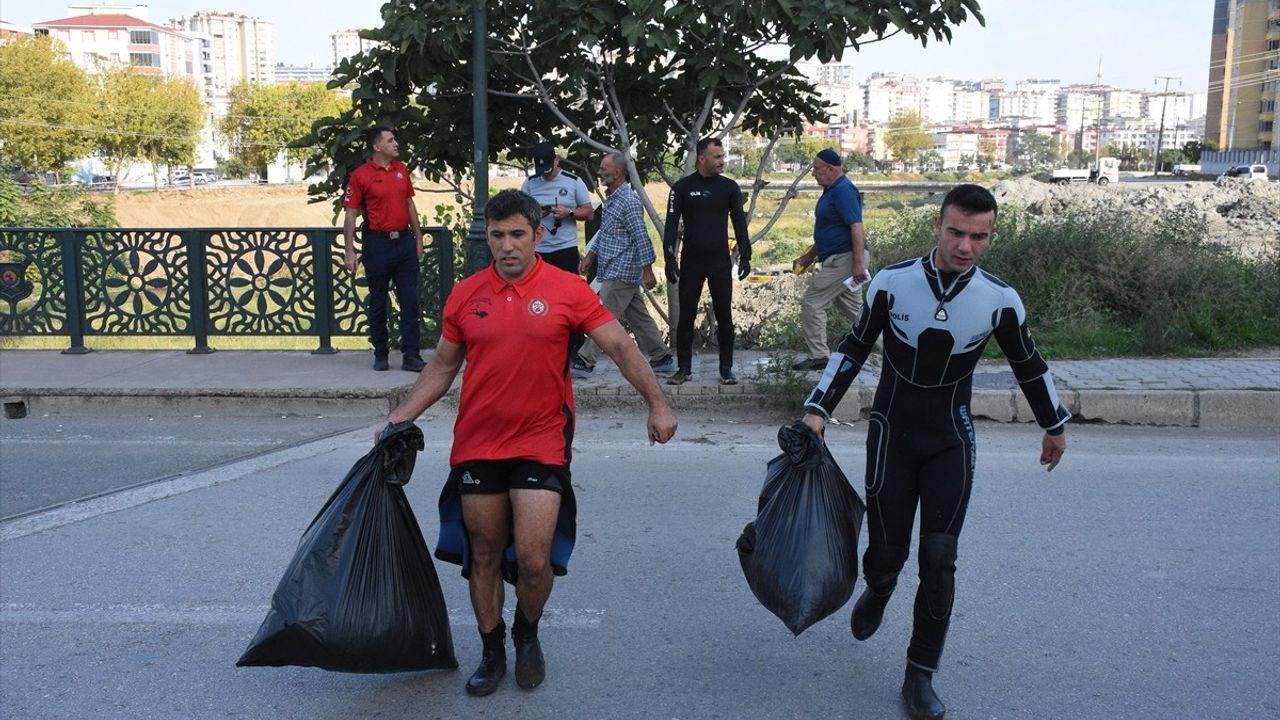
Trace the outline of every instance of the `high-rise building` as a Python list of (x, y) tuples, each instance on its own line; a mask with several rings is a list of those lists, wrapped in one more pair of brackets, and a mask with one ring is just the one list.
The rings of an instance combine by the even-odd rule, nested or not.
[(231, 88), (243, 81), (263, 85), (275, 83), (275, 61), (273, 25), (270, 21), (238, 14), (201, 11), (190, 16), (170, 20), (171, 25), (185, 31), (200, 33), (208, 37), (210, 42), (210, 58), (215, 96), (218, 101), (224, 101)]
[(1274, 146), (1277, 103), (1280, 99), (1280, 0), (1221, 0), (1214, 5), (1209, 72), (1208, 106), (1206, 110), (1206, 139), (1216, 141), (1220, 148), (1271, 150)]
[(366, 51), (374, 47), (377, 43), (373, 41), (360, 38), (359, 33), (364, 29), (360, 28), (350, 28), (330, 35), (332, 54), (332, 66), (336, 68), (343, 60)]

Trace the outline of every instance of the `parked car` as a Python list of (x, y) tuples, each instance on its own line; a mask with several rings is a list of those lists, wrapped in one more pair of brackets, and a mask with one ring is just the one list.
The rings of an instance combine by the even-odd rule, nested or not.
[(1248, 180), (1257, 179), (1266, 181), (1267, 177), (1267, 168), (1265, 164), (1255, 163), (1256, 164), (1234, 166), (1227, 169), (1218, 179), (1223, 180), (1231, 178), (1239, 178)]

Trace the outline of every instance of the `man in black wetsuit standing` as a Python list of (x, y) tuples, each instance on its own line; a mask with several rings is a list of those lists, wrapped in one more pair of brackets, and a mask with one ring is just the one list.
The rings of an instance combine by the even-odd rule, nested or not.
[[(727, 225), (732, 220), (738, 255), (738, 279), (745, 279), (750, 272), (751, 249), (740, 189), (737, 183), (723, 176), (724, 154), (722, 143), (716, 138), (704, 138), (697, 143), (696, 171), (676, 182), (670, 192), (663, 239), (665, 270), (669, 283), (676, 284), (679, 301), (679, 316), (676, 328), (677, 371), (668, 380), (668, 384), (679, 385), (691, 379), (693, 330), (704, 280), (710, 290), (719, 347), (719, 371), (721, 384), (732, 385), (738, 383), (733, 370), (734, 329), (731, 310), (732, 294), (732, 264), (728, 244)], [(679, 224), (683, 220), (684, 232), (678, 262), (676, 252)]]
[(853, 636), (863, 641), (875, 633), (909, 552), (917, 503), (921, 514), (918, 557), (920, 583), (915, 599), (913, 629), (901, 695), (912, 718), (942, 719), (946, 709), (932, 688), (951, 614), (957, 544), (970, 496), (975, 464), (974, 428), (969, 407), (973, 371), (992, 335), (1005, 355), (1040, 427), (1044, 429), (1040, 462), (1052, 471), (1066, 450), (1065, 424), (1071, 416), (1058, 398), (1049, 370), (1028, 333), (1024, 308), (1016, 290), (975, 265), (995, 233), (997, 206), (991, 193), (978, 185), (960, 185), (949, 192), (935, 221), (936, 246), (927, 256), (886, 267), (872, 278), (863, 307), (852, 328), (831, 356), (820, 381), (806, 401), (805, 423), (819, 434), (871, 351), (877, 337), (883, 337), (884, 362), (869, 421), (866, 480), (868, 547), (862, 560), (866, 586), (850, 617)]

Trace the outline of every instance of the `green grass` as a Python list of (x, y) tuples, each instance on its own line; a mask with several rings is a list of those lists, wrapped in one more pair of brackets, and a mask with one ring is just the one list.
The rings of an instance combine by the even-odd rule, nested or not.
[[(1041, 219), (1010, 210), (1002, 211), (996, 236), (980, 265), (1012, 285), (1022, 297), (1032, 332), (1046, 356), (1064, 358), (1087, 358), (1129, 356), (1197, 356), (1242, 348), (1280, 345), (1280, 251), (1259, 258), (1246, 258), (1218, 244), (1203, 241), (1206, 231), (1203, 219), (1186, 212), (1174, 211), (1152, 221), (1121, 212), (1082, 218)], [(932, 213), (904, 211), (873, 237), (877, 267), (924, 254), (932, 245)]]

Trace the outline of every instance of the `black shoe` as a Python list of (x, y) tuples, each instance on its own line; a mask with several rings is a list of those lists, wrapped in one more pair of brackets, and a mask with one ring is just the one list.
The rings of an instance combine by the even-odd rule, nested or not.
[(492, 694), (497, 688), (506, 671), (506, 657), (505, 652), (487, 652), (483, 656), (479, 666), (466, 683), (466, 693), (475, 696), (486, 696)]
[(932, 673), (920, 669), (913, 665), (908, 664), (901, 693), (905, 705), (910, 716), (916, 720), (941, 720), (945, 714), (945, 706), (934, 691), (931, 684)]
[(884, 611), (891, 594), (880, 595), (871, 589), (866, 588), (855, 604), (851, 616), (851, 630), (854, 637), (858, 640), (866, 640), (876, 632), (882, 621)]
[(651, 368), (655, 374), (660, 374), (673, 372), (678, 368), (675, 360), (669, 353), (661, 358), (650, 362)]
[(824, 370), (828, 362), (829, 358), (818, 358), (816, 359), (805, 359), (797, 362), (792, 365), (792, 369), (800, 371)]
[(401, 370), (416, 372), (421, 372), (425, 367), (425, 363), (420, 356), (415, 354), (411, 355), (405, 355), (402, 360)]
[(587, 366), (580, 358), (575, 357), (571, 364), (571, 377), (575, 379), (584, 380), (590, 378), (594, 370), (594, 366)]
[(738, 385), (738, 380), (732, 370), (728, 370), (726, 371), (722, 371), (720, 377), (720, 385)]
[(374, 371), (385, 371), (389, 370), (389, 365), (387, 357), (375, 355), (373, 366)]
[(679, 368), (675, 373), (668, 377), (667, 382), (668, 385), (681, 385), (691, 380), (691, 372)]
[(518, 637), (513, 634), (513, 640), (515, 651), (515, 671), (516, 681), (519, 687), (526, 690), (537, 688), (545, 678), (545, 662), (540, 643), (537, 635)]

